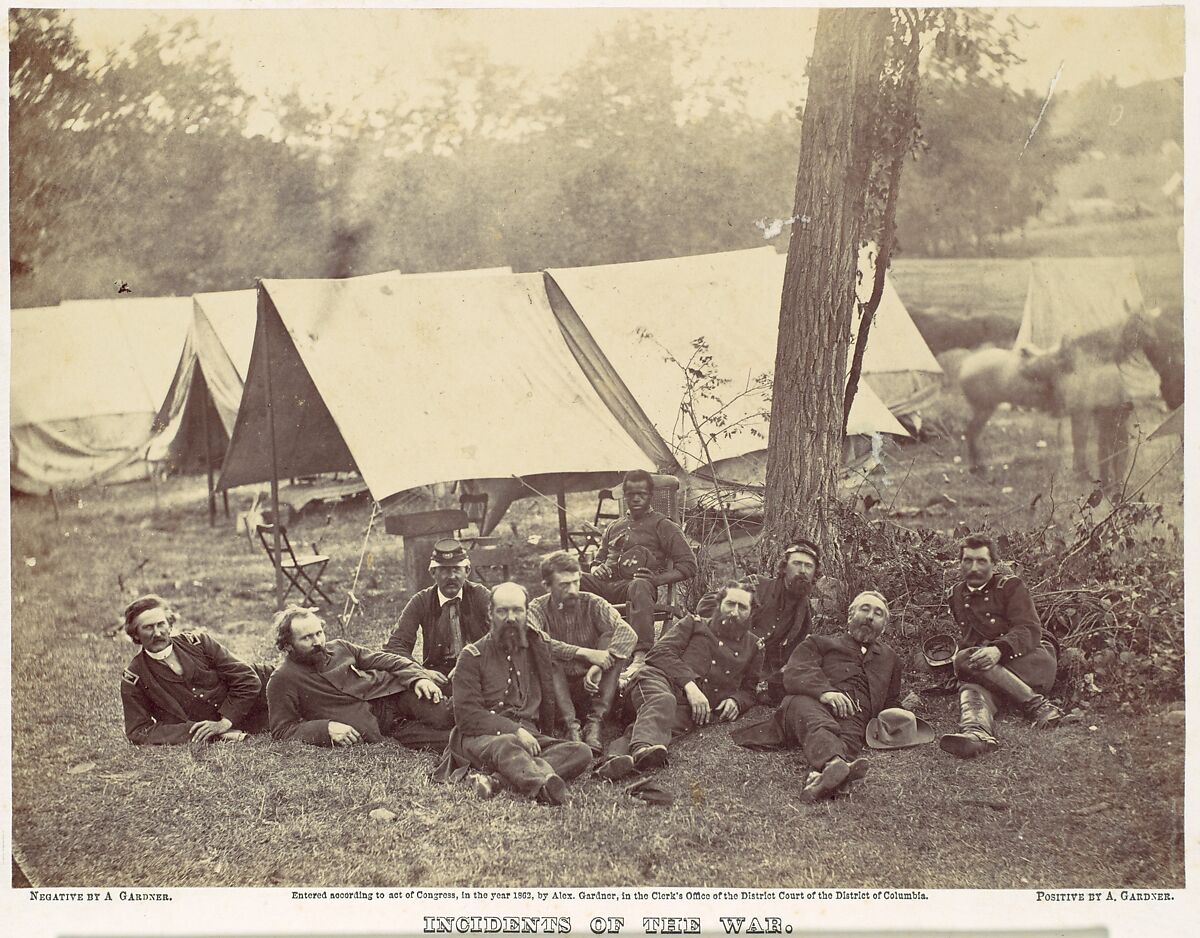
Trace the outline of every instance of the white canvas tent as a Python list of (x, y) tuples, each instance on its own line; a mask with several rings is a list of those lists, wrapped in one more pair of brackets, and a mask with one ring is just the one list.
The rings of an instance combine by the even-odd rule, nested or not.
[[(254, 339), (257, 316), (257, 290), (250, 289), (196, 294), (191, 325), (171, 386), (155, 421), (156, 430), (166, 442), (172, 467), (185, 471), (220, 467), (236, 420)], [(431, 277), (510, 272), (508, 267), (487, 270), (404, 275), (397, 269), (350, 279), (365, 280), (389, 280), (400, 276)]]
[(373, 497), (388, 511), (406, 490), (433, 483), (472, 479), (496, 498), (484, 530), (501, 515), (515, 489), (524, 495), (595, 489), (610, 482), (614, 473), (636, 467), (656, 469), (652, 444), (638, 439), (606, 406), (571, 353), (546, 298), (541, 274), (497, 274), (447, 277), (404, 276), (391, 279), (264, 281), (259, 286), (258, 323), (242, 402), (221, 473), (218, 489), (294, 476), (348, 470), (359, 470)]
[(19, 491), (36, 494), (103, 481), (126, 481), (147, 476), (149, 464), (162, 458), (162, 452), (152, 445), (152, 422), (168, 387), (188, 326), (191, 299), (169, 297), (68, 301), (57, 307), (12, 310), (12, 342), (10, 452), (11, 486)]
[[(738, 424), (738, 433), (711, 441), (709, 452), (719, 477), (731, 481), (761, 480), (762, 455), (766, 445), (769, 390), (757, 386), (759, 377), (773, 373), (782, 287), (782, 258), (770, 247), (758, 249), (624, 264), (548, 270), (547, 292), (566, 329), (574, 320), (578, 332), (593, 339), (686, 470), (706, 473), (706, 461), (688, 417), (681, 409), (686, 384), (683, 369), (691, 363), (696, 338), (705, 338), (717, 375), (729, 381), (715, 391), (725, 401), (741, 395), (725, 413), (726, 425)], [(908, 435), (864, 380), (851, 410), (847, 432)], [(695, 406), (700, 419), (711, 413), (715, 405), (700, 398)]]
[(1145, 305), (1132, 258), (1090, 258), (1050, 258), (1033, 260), (1026, 302), (1015, 346), (1050, 348), (1065, 338), (1077, 342), (1083, 354), (1082, 366), (1086, 367), (1089, 356), (1099, 363), (1115, 361), (1126, 391), (1134, 400), (1159, 396), (1159, 377), (1140, 350), (1122, 348), (1123, 331), (1133, 313), (1143, 312)]

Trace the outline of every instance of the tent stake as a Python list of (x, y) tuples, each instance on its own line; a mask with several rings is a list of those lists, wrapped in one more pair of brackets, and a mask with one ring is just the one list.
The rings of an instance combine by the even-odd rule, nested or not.
[(266, 295), (261, 280), (257, 280), (258, 326), (262, 331), (265, 367), (266, 397), (271, 460), (271, 496), (272, 504), (273, 558), (275, 569), (275, 607), (277, 611), (283, 609), (283, 577), (281, 563), (281, 542), (278, 483), (279, 479), (273, 401), (271, 354), (269, 343), (269, 332), (266, 319)]

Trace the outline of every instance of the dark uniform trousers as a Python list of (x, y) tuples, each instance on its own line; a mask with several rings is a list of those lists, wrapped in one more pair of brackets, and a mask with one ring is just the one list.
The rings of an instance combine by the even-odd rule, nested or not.
[(588, 768), (592, 760), (592, 751), (585, 743), (561, 740), (540, 734), (532, 724), (523, 723), (524, 728), (536, 738), (541, 748), (540, 755), (534, 756), (523, 747), (515, 733), (463, 737), (460, 748), (475, 767), (484, 771), (496, 773), (517, 792), (527, 797), (535, 797), (554, 774), (567, 781), (578, 776)]
[(623, 579), (600, 579), (590, 574), (582, 574), (580, 589), (599, 596), (613, 604), (628, 603), (628, 620), (637, 636), (635, 651), (647, 651), (654, 645), (654, 614), (658, 589), (645, 578)]
[(436, 703), (428, 699), (418, 697), (412, 689), (372, 700), (370, 706), (376, 717), (382, 734), (396, 740), (408, 748), (443, 751), (449, 740), (450, 732), (454, 725), (454, 712), (451, 702), (445, 698)]
[(602, 723), (612, 708), (615, 699), (622, 662), (616, 663), (601, 675), (598, 693), (592, 694), (584, 687), (583, 678), (591, 667), (585, 662), (560, 662), (553, 668), (552, 677), (556, 704), (565, 726), (578, 725), (578, 710), (587, 710), (589, 720)]
[(819, 771), (835, 756), (850, 761), (862, 751), (869, 716), (865, 709), (847, 718), (839, 718), (826, 706), (810, 695), (788, 695), (774, 715), (786, 745), (800, 745), (810, 766)]
[(613, 741), (608, 748), (608, 755), (627, 755), (649, 745), (665, 745), (696, 728), (689, 705), (678, 701), (668, 677), (655, 667), (647, 665), (627, 691), (628, 700), (636, 710), (636, 719), (621, 737)]

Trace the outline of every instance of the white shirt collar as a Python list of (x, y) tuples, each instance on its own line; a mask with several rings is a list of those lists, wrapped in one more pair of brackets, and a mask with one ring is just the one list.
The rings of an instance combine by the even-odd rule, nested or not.
[(461, 600), (463, 595), (461, 589), (457, 597), (448, 597), (443, 594), (439, 588), (435, 588), (435, 593), (438, 599), (439, 605), (439, 609), (452, 599)]
[(160, 652), (153, 652), (143, 646), (143, 652), (149, 657), (155, 660), (162, 661), (166, 660), (174, 655), (174, 647), (172, 643)]

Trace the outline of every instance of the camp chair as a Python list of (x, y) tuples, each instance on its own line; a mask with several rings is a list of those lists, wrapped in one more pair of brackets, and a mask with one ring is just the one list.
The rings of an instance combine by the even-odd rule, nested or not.
[(598, 492), (596, 512), (592, 524), (567, 533), (568, 544), (577, 554), (582, 568), (586, 571), (590, 569), (594, 555), (600, 545), (603, 531), (607, 524), (621, 517), (620, 504), (613, 489), (604, 489)]
[[(328, 603), (332, 604), (330, 597), (319, 587), (318, 582), (330, 558), (317, 553), (313, 544), (313, 554), (297, 556), (292, 547), (285, 526), (278, 526), (281, 550), (279, 566), (290, 584), (284, 594), (284, 601), (294, 587), (302, 594), (304, 603), (310, 602), (314, 593), (318, 595)], [(258, 524), (256, 528), (259, 539), (273, 566), (276, 562), (275, 545), (274, 537), (276, 528), (273, 524)]]

